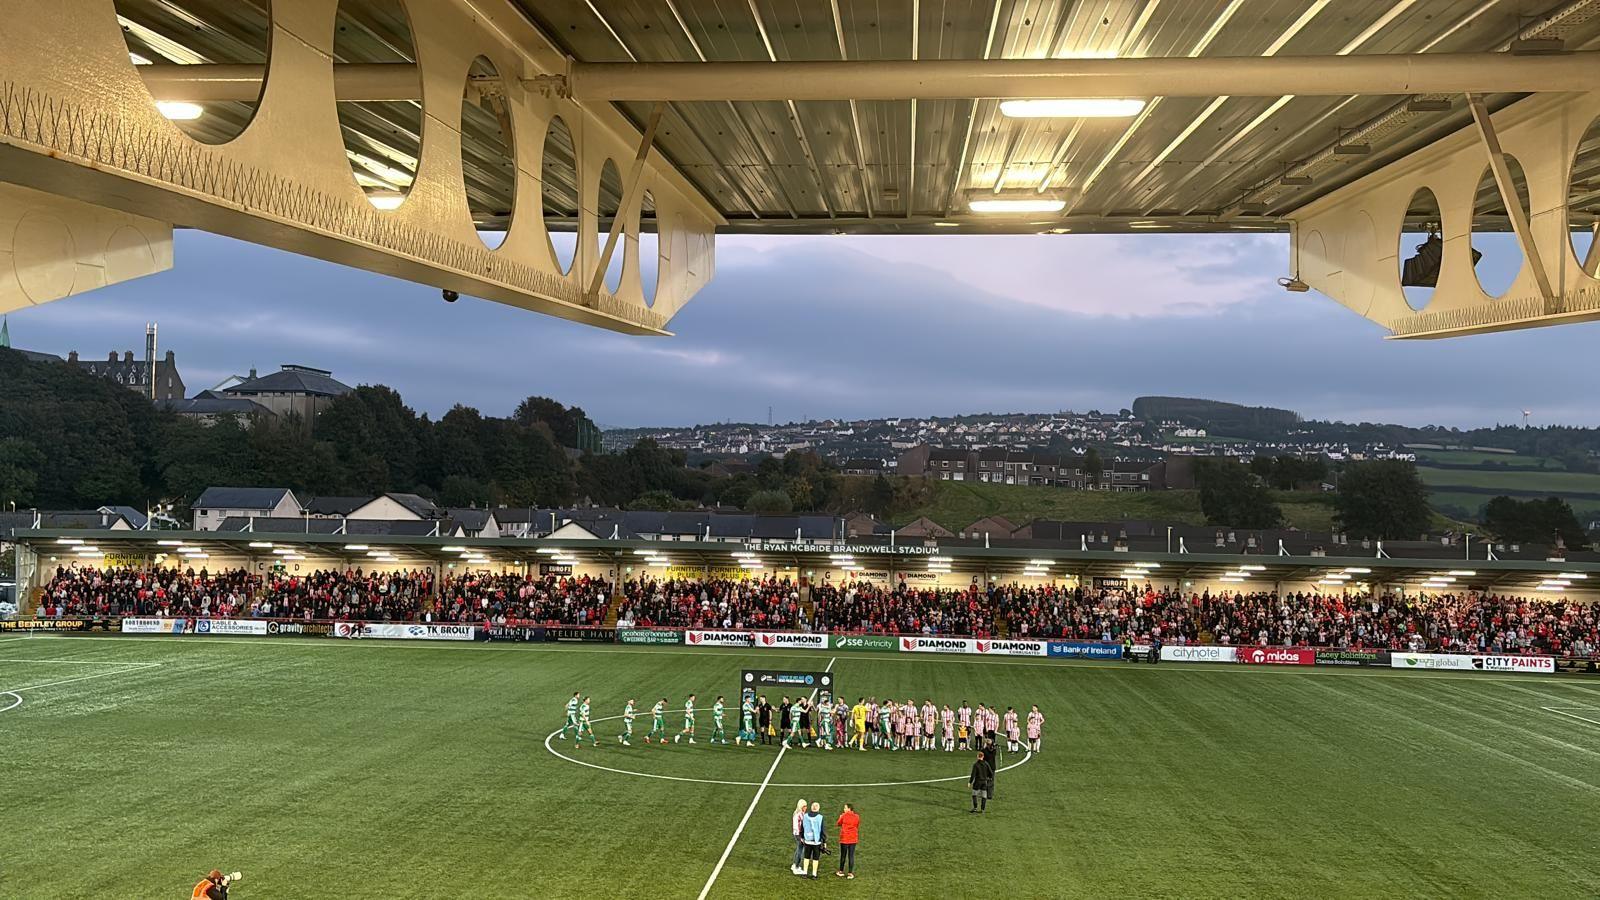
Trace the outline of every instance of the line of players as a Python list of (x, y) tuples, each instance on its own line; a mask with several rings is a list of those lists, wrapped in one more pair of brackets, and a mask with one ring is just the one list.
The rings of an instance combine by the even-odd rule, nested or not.
[[(1024, 746), (1033, 753), (1042, 752), (1043, 715), (1035, 704), (1022, 720), (1013, 706), (1004, 711), (979, 703), (975, 709), (964, 701), (955, 711), (947, 704), (938, 709), (929, 698), (919, 707), (910, 699), (898, 704), (890, 698), (879, 703), (875, 697), (861, 697), (852, 707), (825, 697), (813, 704), (807, 697), (792, 701), (786, 696), (774, 711), (763, 696), (741, 701), (740, 722), (734, 745), (770, 744), (772, 738), (789, 747), (832, 749), (939, 750), (950, 752), (978, 747), (978, 736), (1004, 733), (1008, 752), (1019, 752)], [(572, 730), (578, 748), (587, 736), (592, 746), (600, 746), (592, 726), (590, 698), (576, 691), (566, 705), (566, 723), (561, 731), (563, 741)], [(643, 738), (645, 743), (666, 744), (668, 701), (664, 696), (651, 707), (652, 728)], [(690, 693), (683, 706), (683, 729), (673, 736), (673, 742), (696, 743), (696, 695)], [(711, 709), (713, 724), (709, 743), (726, 745), (725, 698), (719, 695)], [(620, 744), (631, 747), (638, 705), (630, 697), (621, 716), (624, 731), (617, 736)], [(771, 716), (777, 713), (777, 729), (772, 728)]]

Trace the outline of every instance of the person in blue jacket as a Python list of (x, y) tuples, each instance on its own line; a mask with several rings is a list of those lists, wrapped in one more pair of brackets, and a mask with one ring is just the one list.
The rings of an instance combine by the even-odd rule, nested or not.
[(802, 821), (802, 836), (805, 872), (810, 878), (817, 879), (820, 859), (826, 840), (824, 819), (820, 812), (820, 803), (814, 801)]

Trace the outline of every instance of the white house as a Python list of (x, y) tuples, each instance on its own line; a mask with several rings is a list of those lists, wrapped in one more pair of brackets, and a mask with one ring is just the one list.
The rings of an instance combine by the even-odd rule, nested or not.
[(191, 506), (195, 531), (215, 531), (228, 517), (263, 518), (294, 518), (301, 514), (301, 504), (289, 489), (268, 488), (208, 487)]
[(430, 501), (416, 494), (404, 493), (387, 493), (373, 499), (349, 512), (345, 518), (363, 520), (415, 520), (440, 518), (444, 513)]

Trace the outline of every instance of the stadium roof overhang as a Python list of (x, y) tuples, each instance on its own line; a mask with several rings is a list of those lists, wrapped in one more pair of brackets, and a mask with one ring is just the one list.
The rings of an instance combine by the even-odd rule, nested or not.
[(646, 575), (654, 568), (729, 571), (744, 562), (761, 564), (751, 575), (840, 571), (847, 565), (876, 573), (925, 572), (932, 567), (948, 568), (952, 576), (1009, 580), (1040, 569), (1052, 577), (1136, 579), (1142, 570), (1153, 583), (1211, 582), (1236, 583), (1239, 590), (1271, 589), (1278, 584), (1307, 584), (1327, 578), (1351, 583), (1416, 586), (1429, 579), (1447, 579), (1460, 588), (1529, 590), (1561, 573), (1575, 575), (1572, 592), (1585, 592), (1592, 577), (1600, 587), (1600, 563), (1550, 560), (1413, 559), (1377, 557), (1088, 551), (1069, 548), (944, 546), (862, 539), (812, 545), (754, 540), (744, 542), (430, 537), (363, 535), (221, 533), (213, 531), (126, 531), (45, 529), (18, 531), (15, 539), (44, 561), (96, 563), (104, 557), (84, 558), (78, 554), (83, 546), (117, 560), (166, 556), (182, 562), (184, 549), (208, 554), (191, 560), (191, 566), (234, 564), (242, 560), (266, 563), (289, 553), (303, 558), (308, 565), (377, 566), (435, 565), (501, 569), (564, 561), (632, 570), (631, 578)]

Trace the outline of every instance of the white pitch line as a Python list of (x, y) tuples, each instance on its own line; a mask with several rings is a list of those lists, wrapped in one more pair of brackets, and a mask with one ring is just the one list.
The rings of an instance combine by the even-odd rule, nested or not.
[(1600, 720), (1593, 719), (1573, 714), (1563, 710), (1570, 709), (1579, 709), (1587, 711), (1600, 712), (1600, 710), (1590, 707), (1558, 707), (1542, 706), (1541, 709), (1548, 712), (1585, 722), (1593, 725), (1600, 726)]
[[(698, 896), (696, 900), (704, 900), (713, 886), (737, 842), (770, 782), (788, 747), (786, 742), (780, 749), (772, 764), (758, 788), (751, 802)], [(838, 657), (832, 657), (823, 672), (830, 672)], [(814, 701), (817, 694), (817, 688), (811, 692), (808, 704)]]
[[(736, 781), (676, 776), (615, 768), (581, 760), (567, 755), (555, 749), (551, 742), (563, 729), (558, 729), (551, 732), (544, 741), (545, 749), (558, 758), (571, 763), (597, 770), (615, 774), (689, 783), (731, 786), (759, 786), (761, 782), (749, 781)], [(956, 776), (906, 781), (863, 783), (769, 783), (767, 787), (828, 788), (896, 787), (966, 780), (969, 776)], [(1033, 754), (1031, 750), (1024, 752), (1023, 758), (997, 770), (997, 774), (1017, 768), (1030, 761)], [(624, 718), (620, 715), (592, 718), (593, 723)], [(848, 755), (839, 758), (850, 759)]]
[(20, 694), (45, 688), (65, 685), (93, 679), (113, 676), (136, 671), (142, 671), (160, 666), (159, 662), (146, 664), (130, 664), (125, 668), (109, 672), (103, 672), (61, 680), (0, 691), (0, 695), (10, 696), (16, 698), (16, 702), (0, 710), (2, 712), (17, 708), (23, 704)]
[(0, 644), (27, 640), (30, 638), (20, 637), (13, 637), (15, 638), (0, 639)]

